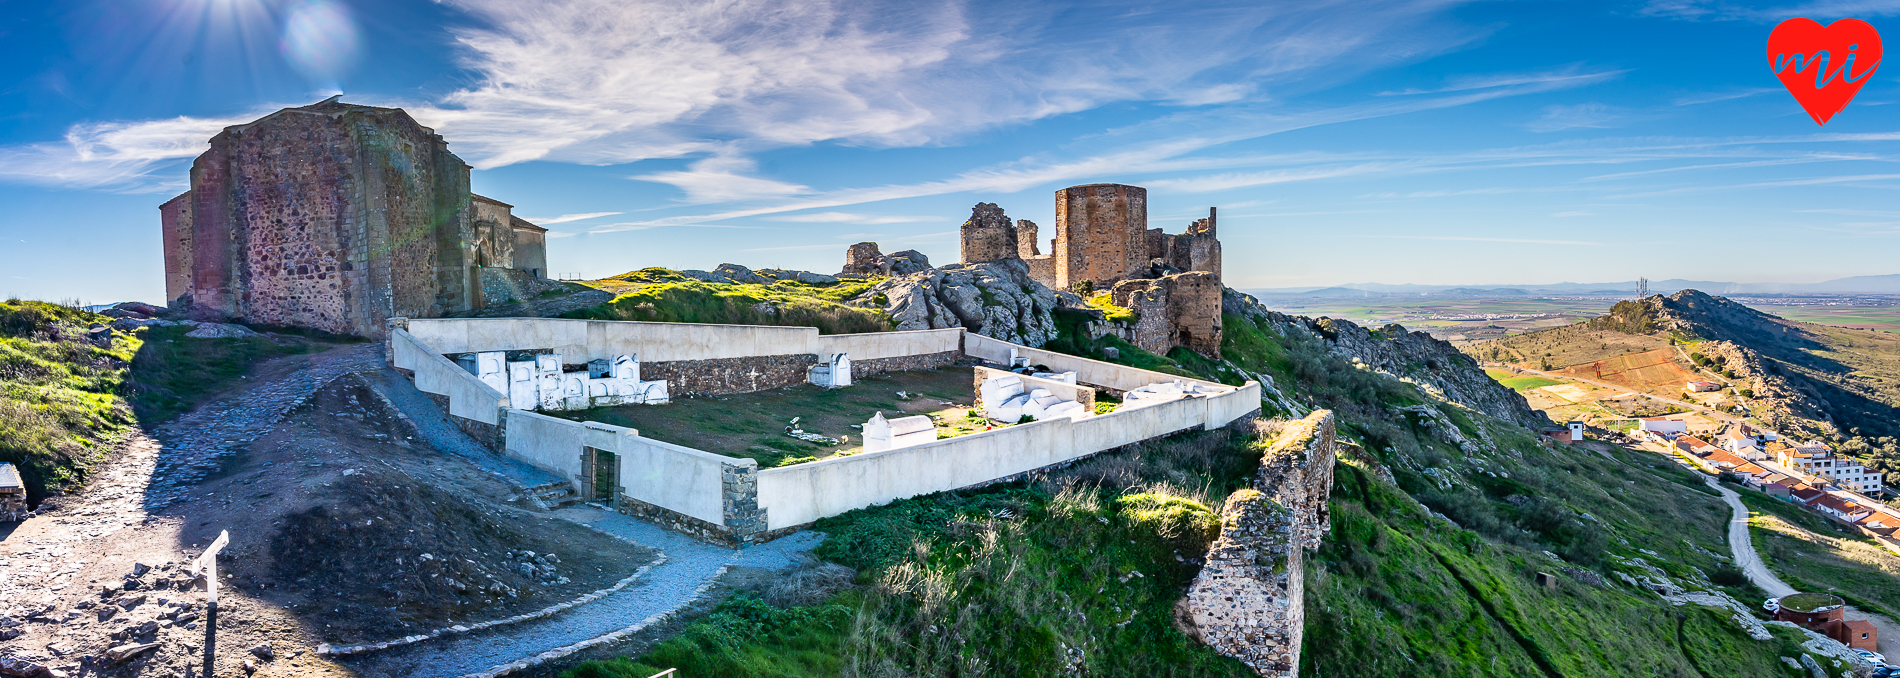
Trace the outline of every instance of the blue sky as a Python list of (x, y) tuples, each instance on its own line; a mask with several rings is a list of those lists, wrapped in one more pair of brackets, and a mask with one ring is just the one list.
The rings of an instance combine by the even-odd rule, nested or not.
[(1053, 224), (1053, 190), (1080, 183), (1124, 182), (1149, 188), (1151, 224), (1174, 232), (1219, 205), (1227, 284), (1244, 288), (1369, 282), (1484, 285), (1675, 278), (1800, 283), (1900, 271), (1900, 68), (1879, 69), (1845, 112), (1818, 128), (1772, 75), (1764, 54), (1769, 31), (1785, 17), (1859, 18), (1900, 37), (1900, 0), (1824, 0), (1806, 3), (1413, 1), (1189, 3), (632, 2), (597, 0), (135, 0), (0, 3), (0, 294), (94, 301), (162, 298), (157, 205), (184, 188), (190, 160), (219, 128), (341, 92), (349, 102), (402, 107), (443, 134), (475, 171), (474, 188), (551, 227), (550, 269), (599, 277), (648, 266), (707, 269), (723, 262), (835, 272), (847, 243), (876, 239), (886, 251), (916, 248), (940, 263), (957, 260), (955, 232), (974, 202), (999, 202), (1012, 217)]

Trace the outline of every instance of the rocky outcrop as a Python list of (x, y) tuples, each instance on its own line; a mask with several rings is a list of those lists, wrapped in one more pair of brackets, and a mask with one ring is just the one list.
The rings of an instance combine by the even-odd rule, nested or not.
[(1073, 295), (1060, 294), (1032, 280), (1025, 264), (1019, 259), (1012, 258), (976, 264), (956, 264), (895, 277), (877, 284), (848, 302), (852, 306), (885, 309), (899, 330), (941, 329), (961, 326), (978, 334), (1037, 348), (1056, 336), (1057, 331), (1052, 312), (1061, 305), (1081, 306), (1081, 300)]
[(755, 271), (739, 264), (722, 263), (712, 271), (692, 270), (679, 271), (682, 276), (705, 282), (752, 284), (769, 284), (779, 281), (789, 281), (807, 284), (826, 284), (838, 282), (838, 277), (806, 271), (779, 269), (762, 269)]
[(1533, 428), (1551, 424), (1544, 414), (1531, 408), (1523, 396), (1486, 375), (1474, 360), (1445, 341), (1436, 339), (1424, 332), (1411, 332), (1396, 324), (1389, 324), (1374, 331), (1342, 319), (1290, 316), (1267, 309), (1251, 296), (1227, 289), (1224, 305), (1225, 313), (1300, 329), (1323, 338), (1333, 351), (1368, 369), (1386, 374), (1415, 385), (1432, 396), (1476, 410), (1506, 421)]
[(1319, 410), (1288, 426), (1265, 454), (1252, 486), (1230, 495), (1223, 510), (1221, 535), (1209, 549), (1204, 565), (1181, 604), (1182, 625), (1221, 655), (1236, 658), (1262, 676), (1297, 677), (1304, 619), (1303, 577), (1304, 551), (1317, 548), (1330, 527), (1327, 504), (1333, 477), (1335, 423), (1332, 411)]
[(880, 252), (878, 244), (874, 242), (862, 242), (851, 245), (847, 250), (845, 265), (837, 277), (846, 278), (862, 278), (912, 274), (931, 268), (928, 257), (914, 250), (906, 250), (887, 255)]

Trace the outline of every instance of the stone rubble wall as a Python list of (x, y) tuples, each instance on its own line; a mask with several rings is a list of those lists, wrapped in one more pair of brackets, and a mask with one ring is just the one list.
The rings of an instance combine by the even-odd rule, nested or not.
[(1138, 316), (1132, 328), (1130, 342), (1153, 354), (1164, 355), (1175, 346), (1185, 347), (1210, 358), (1219, 358), (1222, 333), (1221, 319), (1223, 287), (1217, 275), (1205, 272), (1192, 272), (1164, 276), (1158, 279), (1126, 280), (1116, 284), (1111, 291), (1111, 300), (1117, 305), (1133, 310)]
[(699, 360), (640, 362), (641, 378), (645, 380), (664, 380), (668, 382), (668, 391), (674, 395), (716, 395), (751, 392), (806, 383), (809, 369), (819, 363), (819, 357), (812, 353)]
[(973, 207), (972, 216), (960, 227), (962, 263), (971, 264), (1018, 257), (1018, 243), (1016, 227), (1000, 207), (994, 203), (979, 203)]
[(563, 285), (557, 281), (537, 277), (528, 271), (511, 268), (490, 266), (478, 269), (484, 304), (489, 306), (534, 299), (544, 292), (561, 289)]
[(1333, 412), (1321, 409), (1288, 426), (1265, 454), (1252, 486), (1233, 493), (1222, 510), (1222, 534), (1210, 548), (1201, 571), (1189, 588), (1184, 604), (1185, 620), (1198, 638), (1222, 655), (1238, 659), (1263, 677), (1290, 678), (1297, 676), (1304, 621), (1303, 574), (1305, 550), (1317, 548), (1330, 527), (1327, 503), (1333, 477), (1335, 422)]

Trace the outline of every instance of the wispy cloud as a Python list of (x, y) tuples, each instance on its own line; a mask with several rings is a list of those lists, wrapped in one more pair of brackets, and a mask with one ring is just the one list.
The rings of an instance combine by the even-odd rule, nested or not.
[(1378, 96), (1404, 96), (1424, 94), (1435, 94), (1527, 85), (1573, 87), (1593, 84), (1615, 78), (1630, 71), (1626, 70), (1604, 70), (1586, 71), (1578, 64), (1559, 71), (1515, 74), (1467, 75), (1449, 79), (1445, 86), (1427, 89), (1411, 89), (1383, 92)]
[(130, 192), (147, 192), (184, 189), (184, 176), (153, 176), (155, 168), (201, 154), (209, 147), (208, 140), (227, 126), (243, 123), (262, 115), (262, 110), (226, 118), (200, 118), (182, 117), (145, 121), (86, 123), (71, 126), (62, 142), (46, 142), (0, 149), (0, 180), (37, 184), (87, 188), (107, 188)]
[(1699, 192), (1726, 191), (1765, 188), (1775, 188), (1843, 184), (1862, 184), (1900, 181), (1900, 174), (1863, 174), (1842, 176), (1816, 177), (1726, 185), (1698, 186), (1682, 187), (1648, 192), (1630, 193), (1614, 197), (1642, 197)]
[(717, 155), (691, 164), (689, 170), (651, 173), (629, 177), (633, 179), (669, 184), (683, 191), (687, 202), (699, 204), (792, 196), (810, 191), (806, 186), (743, 174), (756, 170), (755, 162), (747, 158), (728, 155)]
[(1805, 16), (1820, 17), (1872, 17), (1900, 15), (1900, 0), (1820, 0), (1766, 7), (1761, 3), (1739, 4), (1723, 0), (1651, 0), (1639, 11), (1641, 15), (1683, 20), (1732, 20), (1762, 22), (1770, 22)]
[(1773, 88), (1743, 88), (1745, 89), (1730, 90), (1718, 92), (1707, 92), (1690, 94), (1678, 98), (1672, 103), (1677, 106), (1689, 106), (1750, 97), (1781, 91)]
[(1397, 235), (1363, 235), (1359, 237), (1378, 239), (1390, 239), (1444, 241), (1460, 241), (1506, 243), (1583, 246), (1597, 246), (1603, 243), (1582, 241), (1478, 237), (1452, 236), (1419, 236)]
[(594, 212), (590, 213), (567, 214), (556, 217), (522, 217), (526, 220), (539, 225), (549, 225), (579, 221), (623, 214), (623, 212)]
[(1624, 116), (1599, 102), (1569, 105), (1556, 105), (1545, 107), (1543, 116), (1525, 125), (1530, 131), (1542, 133), (1582, 128), (1608, 128)]
[(870, 225), (935, 221), (943, 221), (944, 217), (928, 216), (880, 215), (838, 212), (834, 211), (808, 214), (786, 215), (766, 217), (766, 219), (774, 221), (805, 223), (842, 223)]

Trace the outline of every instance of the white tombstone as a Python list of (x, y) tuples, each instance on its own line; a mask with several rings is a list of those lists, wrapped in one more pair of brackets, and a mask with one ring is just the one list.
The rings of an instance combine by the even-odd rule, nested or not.
[(617, 379), (636, 381), (640, 381), (640, 368), (636, 355), (618, 355), (613, 358), (610, 377)]
[(587, 393), (587, 401), (591, 407), (603, 407), (618, 404), (615, 400), (612, 390), (614, 385), (614, 380), (608, 379), (594, 379), (590, 377), (584, 383)]
[(562, 393), (565, 409), (574, 410), (586, 409), (588, 405), (588, 385), (589, 379), (582, 373), (563, 374), (562, 381)]
[(561, 363), (558, 355), (541, 355), (536, 357), (535, 367), (540, 408), (545, 411), (558, 411), (564, 409)]
[(666, 404), (670, 402), (670, 398), (668, 390), (668, 382), (664, 380), (637, 382), (642, 385), (644, 393), (643, 402), (647, 404)]
[(847, 353), (838, 353), (833, 356), (830, 362), (831, 387), (846, 387), (852, 385), (852, 369)]
[(1082, 403), (1075, 401), (1063, 401), (1046, 407), (1039, 419), (1053, 419), (1067, 417), (1073, 420), (1080, 420), (1092, 413)]
[(504, 352), (483, 352), (476, 355), (476, 377), (498, 392), (506, 394), (510, 391)]
[(525, 410), (538, 409), (539, 403), (536, 374), (534, 370), (534, 363), (529, 361), (507, 363), (509, 378), (507, 394), (513, 407)]
[(876, 452), (913, 446), (937, 440), (935, 424), (928, 416), (920, 415), (887, 420), (878, 412), (864, 425), (865, 452)]
[(1072, 385), (1077, 384), (1077, 373), (1073, 371), (1059, 373), (1041, 372), (1032, 373), (1032, 377), (1058, 381)]

